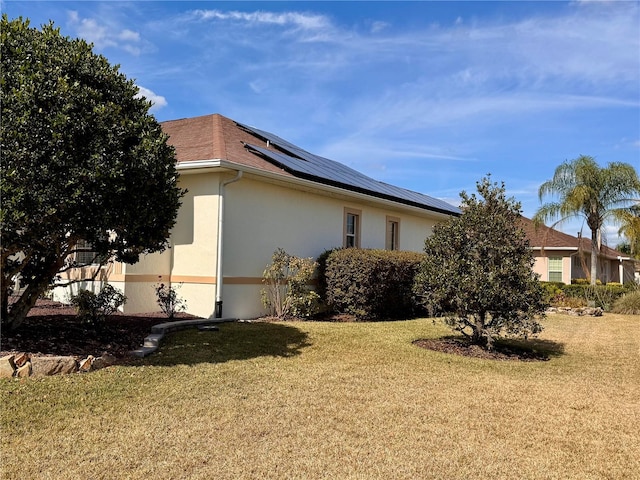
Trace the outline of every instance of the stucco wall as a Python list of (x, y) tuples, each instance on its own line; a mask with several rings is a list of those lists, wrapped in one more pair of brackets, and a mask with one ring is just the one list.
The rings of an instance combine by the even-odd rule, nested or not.
[(344, 207), (361, 211), (361, 248), (384, 248), (386, 235), (386, 216), (393, 216), (400, 219), (400, 249), (421, 251), (426, 237), (432, 232), (436, 218), (424, 218), (394, 210), (375, 207), (361, 202), (336, 198), (330, 198), (313, 193), (283, 187), (250, 179), (244, 179), (227, 187), (225, 204), (224, 273), (224, 315), (254, 317), (263, 314), (260, 298), (262, 272), (276, 249), (281, 248), (293, 255), (315, 258), (326, 249), (343, 246)]
[(535, 263), (533, 269), (533, 271), (539, 275), (541, 281), (549, 281), (549, 257), (562, 257), (562, 282), (566, 284), (571, 284), (571, 269), (572, 267), (570, 254), (574, 252), (564, 251), (545, 250), (544, 255), (539, 251), (534, 251)]
[[(265, 314), (260, 299), (262, 272), (276, 249), (281, 248), (293, 255), (315, 258), (327, 249), (343, 246), (345, 207), (360, 211), (361, 248), (385, 248), (388, 215), (400, 219), (399, 244), (401, 250), (422, 251), (425, 238), (431, 233), (437, 217), (423, 217), (401, 208), (385, 208), (363, 201), (323, 195), (298, 188), (289, 188), (245, 175), (241, 180), (227, 186), (225, 196), (223, 286), (223, 317), (253, 318)], [(129, 299), (124, 308), (125, 312), (134, 313), (158, 310), (153, 287), (161, 275), (163, 283), (169, 281), (178, 289), (178, 294), (186, 300), (189, 313), (205, 317), (215, 314), (219, 185), (221, 179), (232, 179), (234, 174), (202, 173), (180, 176), (180, 186), (187, 189), (171, 238), (171, 248), (164, 253), (144, 256), (136, 265), (126, 265), (111, 275), (110, 282), (122, 289)]]

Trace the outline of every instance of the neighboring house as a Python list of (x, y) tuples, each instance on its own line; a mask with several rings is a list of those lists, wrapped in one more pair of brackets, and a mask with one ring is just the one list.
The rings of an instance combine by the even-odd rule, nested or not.
[(315, 258), (325, 250), (336, 247), (354, 247), (422, 251), (425, 238), (430, 235), (435, 224), (460, 213), (458, 208), (440, 200), (374, 180), (344, 165), (310, 153), (272, 134), (215, 114), (206, 116), (163, 122), (162, 126), (176, 150), (180, 186), (187, 189), (170, 240), (170, 249), (160, 254), (147, 255), (134, 265), (115, 263), (99, 277), (121, 290), (129, 298), (123, 311), (132, 313), (158, 310), (153, 287), (160, 280), (178, 288), (178, 294), (187, 301), (188, 312), (203, 317), (217, 316), (251, 318), (265, 314), (260, 299), (263, 271), (278, 247), (295, 256)]
[[(556, 281), (570, 284), (573, 279), (587, 279), (591, 266), (591, 240), (580, 235), (575, 237), (542, 225), (536, 228), (532, 220), (522, 217), (522, 225), (534, 252), (535, 260), (534, 270), (543, 281)], [(604, 284), (611, 282), (623, 283), (635, 280), (634, 275), (634, 260), (625, 254), (606, 246), (602, 245), (599, 256), (597, 278)]]

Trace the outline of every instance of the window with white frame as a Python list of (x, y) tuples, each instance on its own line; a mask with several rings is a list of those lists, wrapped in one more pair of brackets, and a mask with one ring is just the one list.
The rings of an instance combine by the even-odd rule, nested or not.
[(563, 282), (563, 257), (548, 257), (548, 280), (555, 282)]
[(344, 245), (345, 248), (360, 248), (360, 227), (361, 211), (359, 210), (344, 208), (344, 227), (343, 231)]
[(386, 231), (385, 248), (388, 250), (399, 250), (399, 236), (400, 220), (399, 218), (387, 216), (386, 219)]

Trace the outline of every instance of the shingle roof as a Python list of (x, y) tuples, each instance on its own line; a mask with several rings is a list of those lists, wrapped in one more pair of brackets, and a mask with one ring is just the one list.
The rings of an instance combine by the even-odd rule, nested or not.
[(271, 133), (241, 124), (218, 114), (163, 122), (162, 127), (175, 149), (178, 163), (212, 160), (222, 160), (285, 176), (306, 179), (322, 185), (328, 185), (445, 214), (456, 215), (460, 213), (458, 208), (441, 200), (422, 194), (374, 180), (338, 162), (312, 154)]
[[(527, 236), (531, 247), (536, 248), (543, 248), (549, 250), (570, 248), (587, 252), (591, 252), (591, 239), (585, 237), (579, 238), (559, 231), (541, 224), (537, 229), (532, 220), (525, 217), (521, 217), (521, 225)], [(620, 256), (626, 257), (626, 255), (605, 245), (602, 245), (601, 254), (608, 258), (616, 258)]]

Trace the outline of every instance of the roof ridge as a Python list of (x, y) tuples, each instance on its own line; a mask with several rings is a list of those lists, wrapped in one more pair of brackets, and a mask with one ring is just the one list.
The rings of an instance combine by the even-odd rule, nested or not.
[(223, 132), (223, 118), (227, 118), (219, 114), (212, 114), (212, 132), (214, 153), (215, 153), (217, 158), (227, 160), (227, 148), (225, 136)]

